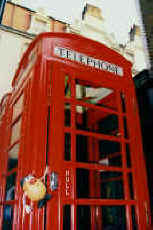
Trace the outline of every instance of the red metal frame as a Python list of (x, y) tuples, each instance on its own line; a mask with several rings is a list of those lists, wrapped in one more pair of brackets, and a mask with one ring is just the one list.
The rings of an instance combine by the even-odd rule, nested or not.
[[(35, 229), (44, 230), (64, 230), (64, 206), (70, 207), (70, 229), (73, 230), (79, 229), (79, 206), (83, 206), (89, 207), (90, 216), (88, 221), (92, 230), (105, 230), (103, 207), (123, 207), (125, 210), (125, 225), (124, 229), (130, 230), (134, 229), (133, 217), (132, 210), (135, 209), (135, 222), (139, 230), (151, 229), (149, 215), (149, 200), (145, 167), (143, 156), (142, 145), (138, 113), (134, 88), (131, 76), (131, 64), (120, 55), (112, 50), (103, 45), (77, 35), (58, 33), (46, 33), (38, 36), (31, 44), (21, 61), (12, 84), (13, 90), (7, 101), (6, 110), (4, 115), (1, 119), (0, 128), (1, 144), (0, 149), (0, 160), (4, 162), (0, 167), (1, 190), (0, 191), (0, 230), (2, 229), (3, 221), (2, 215), (6, 203), (13, 205), (14, 212), (12, 226), (13, 230)], [(46, 165), (49, 165), (50, 171), (54, 171), (58, 174), (59, 182), (58, 190), (52, 191), (49, 188), (49, 176), (47, 176), (47, 186), (49, 191), (52, 195), (45, 208), (38, 209), (36, 203), (33, 204), (33, 211), (29, 214), (23, 216), (23, 204), (22, 206), (23, 193), (20, 183), (21, 179), (30, 173), (32, 173), (39, 178), (43, 175)], [(82, 55), (119, 66), (123, 69), (123, 77), (109, 71), (90, 66), (86, 63), (80, 63), (80, 60), (73, 61), (67, 56), (59, 57), (54, 51), (55, 47), (63, 48)], [(111, 89), (115, 93), (111, 93), (98, 101), (97, 105), (90, 103), (86, 100), (77, 98), (76, 88), (76, 84), (80, 84), (84, 87), (103, 88)], [(119, 143), (121, 150), (109, 155), (108, 160), (118, 156), (121, 157), (121, 166), (103, 165), (98, 163), (100, 159), (100, 151), (99, 143), (103, 140)], [(101, 198), (101, 188), (102, 184), (121, 180), (123, 181), (124, 198)], [(89, 170), (89, 193), (88, 197), (78, 197), (77, 178), (77, 169)], [(118, 122), (118, 133), (105, 134), (98, 131), (98, 126), (99, 122), (104, 120), (109, 114), (117, 116)], [(13, 200), (6, 201), (5, 198), (6, 175), (11, 175), (15, 170), (17, 173), (17, 177), (15, 185), (15, 196)], [(82, 162), (77, 159), (77, 152), (76, 147), (78, 134), (86, 138), (88, 155), (87, 162)], [(17, 144), (19, 144), (18, 159), (18, 166), (10, 172), (7, 168), (8, 152)], [(21, 120), (20, 138), (11, 144), (12, 133), (13, 126), (19, 120)], [(76, 106), (83, 106), (86, 111), (86, 122), (88, 129), (82, 129), (78, 128), (76, 123), (83, 124), (83, 114), (76, 113)], [(65, 146), (64, 138), (66, 133), (71, 136), (70, 145), (70, 160), (65, 160), (64, 156)], [(14, 108), (21, 98), (23, 94), (24, 98), (22, 108), (18, 116), (13, 120)], [(70, 105), (70, 124), (66, 127), (64, 114), (66, 102)], [(64, 94), (65, 85), (65, 76), (69, 76), (69, 83), (71, 94), (68, 98)], [(102, 172), (109, 173), (113, 172), (120, 173), (119, 176), (102, 179)], [(131, 167), (127, 166), (126, 146), (129, 145), (130, 149)], [(131, 196), (129, 181), (129, 173), (133, 177), (133, 199)], [(128, 137), (125, 136), (125, 127), (124, 122), (125, 118), (127, 122)], [(124, 112), (122, 99), (124, 101), (126, 109)], [(125, 96), (121, 99), (121, 94)]]

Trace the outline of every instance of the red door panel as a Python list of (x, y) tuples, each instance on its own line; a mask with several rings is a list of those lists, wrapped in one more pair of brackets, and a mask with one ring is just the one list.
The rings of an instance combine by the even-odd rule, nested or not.
[[(47, 205), (47, 230), (55, 229), (68, 230), (73, 230), (92, 229), (90, 230), (123, 229), (131, 230), (138, 229), (147, 229), (147, 218), (145, 208), (147, 197), (143, 191), (146, 184), (139, 183), (139, 167), (140, 161), (135, 159), (142, 158), (142, 149), (139, 144), (139, 150), (138, 151), (136, 139), (140, 143), (139, 137), (134, 138), (138, 130), (137, 115), (134, 110), (134, 103), (132, 106), (128, 100), (129, 92), (134, 99), (134, 91), (123, 88), (119, 89), (112, 83), (106, 85), (96, 79), (100, 78), (89, 72), (80, 72), (76, 69), (72, 70), (65, 69), (60, 65), (54, 65), (54, 69), (52, 77), (52, 100), (51, 104), (52, 110), (51, 117), (49, 162), (50, 168), (58, 174), (58, 189), (53, 192), (53, 197)], [(142, 178), (145, 180), (144, 166), (141, 170)], [(86, 79), (85, 75), (88, 75), (88, 82)], [(133, 113), (135, 113), (135, 118), (133, 117)], [(105, 77), (101, 74), (101, 78)]]

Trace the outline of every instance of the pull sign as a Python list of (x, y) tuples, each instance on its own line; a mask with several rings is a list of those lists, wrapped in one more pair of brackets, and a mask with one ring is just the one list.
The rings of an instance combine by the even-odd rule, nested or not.
[(106, 71), (110, 72), (121, 77), (123, 76), (123, 68), (114, 64), (104, 61), (90, 57), (70, 49), (58, 47), (54, 47), (54, 54), (59, 57), (68, 59), (74, 61), (76, 61), (85, 65), (89, 66)]

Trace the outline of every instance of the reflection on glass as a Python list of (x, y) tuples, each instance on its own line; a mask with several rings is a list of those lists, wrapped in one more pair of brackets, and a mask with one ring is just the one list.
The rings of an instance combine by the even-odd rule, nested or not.
[(92, 104), (103, 107), (106, 107), (115, 110), (117, 110), (116, 94), (115, 94), (114, 90), (107, 88), (105, 88), (101, 86), (94, 86), (89, 83), (77, 79), (76, 82), (76, 99), (81, 100), (87, 103)]

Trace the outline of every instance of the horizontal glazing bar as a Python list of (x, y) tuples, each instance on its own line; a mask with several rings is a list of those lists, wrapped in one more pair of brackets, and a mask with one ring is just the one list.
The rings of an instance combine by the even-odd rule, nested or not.
[(94, 137), (98, 139), (107, 140), (119, 142), (123, 142), (128, 143), (132, 140), (130, 139), (128, 139), (128, 140), (124, 138), (116, 137), (103, 134), (102, 134), (91, 132), (86, 131), (82, 130), (77, 130), (73, 128), (69, 128), (65, 127), (64, 130), (66, 132), (71, 132), (71, 131), (75, 132), (75, 134), (83, 135), (85, 136)]
[(134, 200), (116, 200), (112, 199), (114, 200), (109, 199), (111, 200), (107, 199), (108, 200), (104, 199), (77, 199), (76, 202), (77, 205), (94, 205), (99, 206), (118, 205), (116, 206), (125, 205), (136, 205), (136, 201)]
[(93, 109), (104, 112), (118, 115), (119, 113), (116, 111), (107, 107), (108, 106), (102, 106), (101, 104), (101, 107), (94, 104), (90, 104), (86, 102), (85, 102), (82, 100), (78, 100), (71, 98), (67, 98), (69, 99), (65, 99), (65, 102), (67, 102), (78, 105)]
[(0, 202), (0, 205), (15, 205), (17, 202), (17, 200), (10, 200), (8, 201), (4, 200), (3, 202)]
[(8, 147), (7, 151), (10, 151), (15, 145), (20, 143), (22, 137), (21, 135), (20, 139), (19, 139), (12, 144)]
[(132, 170), (128, 168), (127, 169), (125, 168), (114, 167), (106, 166), (101, 165), (93, 163), (85, 163), (77, 162), (65, 161), (64, 163), (66, 167), (76, 168), (80, 168), (92, 170), (105, 171), (110, 171), (123, 172), (123, 171), (128, 173), (131, 172), (132, 172)]
[(14, 173), (15, 172), (17, 172), (18, 168), (16, 168), (18, 167), (14, 168), (6, 173), (7, 174), (3, 174), (4, 176), (8, 176)]

